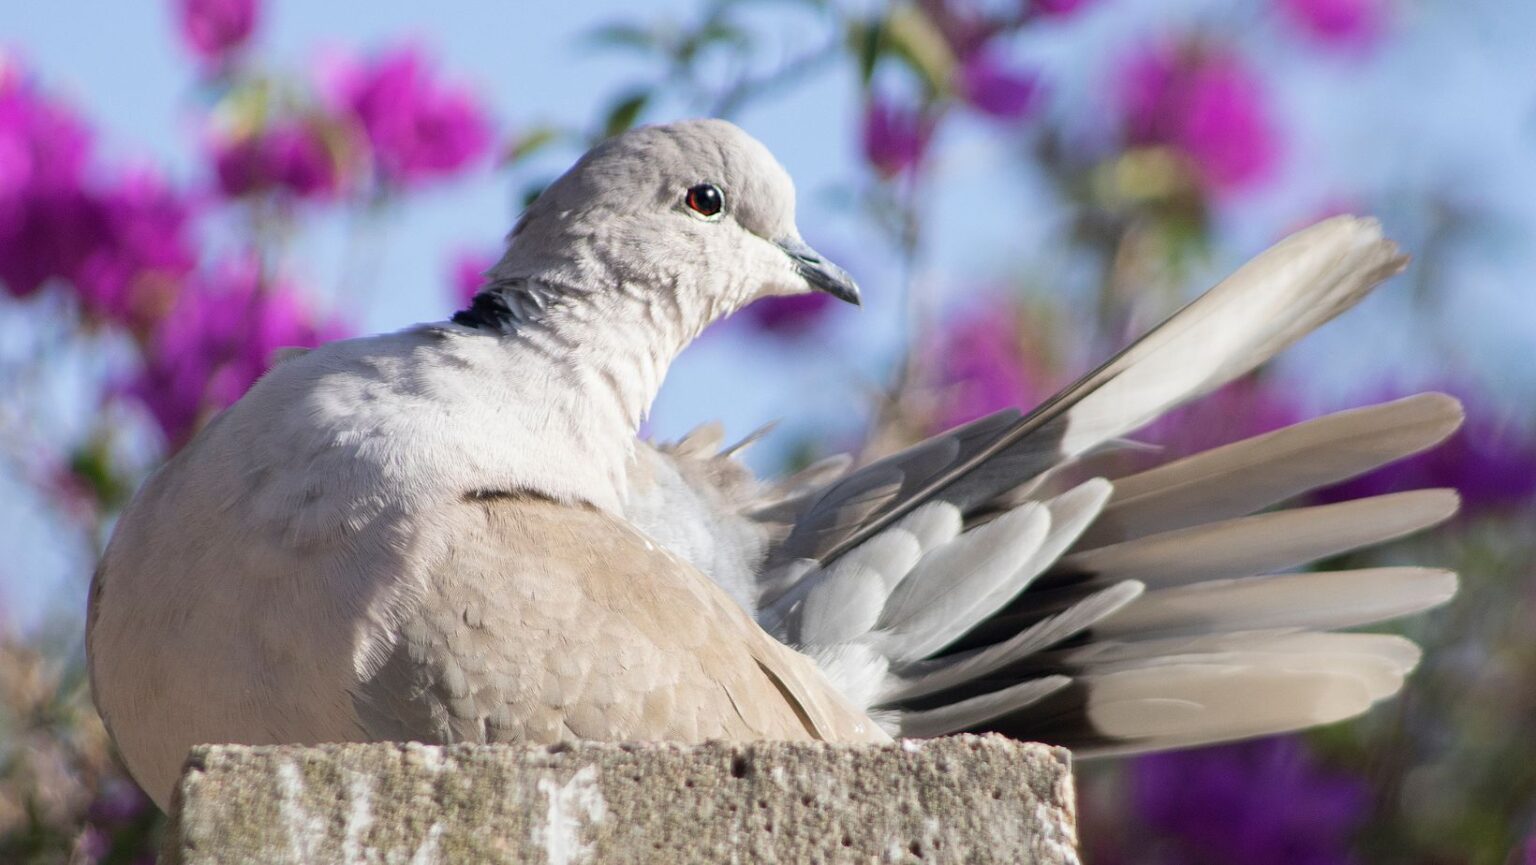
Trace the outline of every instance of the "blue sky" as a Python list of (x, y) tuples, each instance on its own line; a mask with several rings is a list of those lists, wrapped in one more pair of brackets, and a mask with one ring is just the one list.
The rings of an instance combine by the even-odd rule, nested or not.
[[(1494, 215), (1486, 235), (1453, 251), (1440, 275), (1454, 301), (1442, 310), (1451, 337), (1434, 340), (1401, 322), (1407, 291), (1372, 299), (1365, 312), (1314, 337), (1292, 365), (1314, 378), (1320, 404), (1382, 370), (1382, 357), (1410, 383), (1447, 364), (1464, 365), (1522, 395), (1532, 393), (1529, 357), (1536, 271), (1536, 51), (1536, 5), (1524, 0), (1402, 0), (1393, 37), (1373, 57), (1322, 59), (1277, 29), (1264, 4), (1215, 0), (1098, 0), (1078, 20), (1038, 28), (1016, 47), (1020, 58), (1044, 70), (1052, 86), (1051, 109), (1089, 122), (1101, 108), (1107, 60), (1127, 45), (1190, 22), (1235, 34), (1268, 76), (1288, 138), (1285, 174), (1278, 184), (1228, 213), (1208, 275), (1217, 275), (1328, 204), (1330, 195), (1384, 202), (1388, 227), (1411, 243), (1428, 219), (1421, 203), (1428, 190)], [(789, 419), (781, 442), (811, 430), (832, 443), (855, 432), (867, 406), (861, 395), (884, 375), (899, 341), (898, 272), (887, 248), (837, 198), (857, 175), (856, 91), (848, 69), (836, 69), (746, 112), (739, 121), (777, 153), (800, 185), (802, 232), (861, 278), (869, 306), (840, 316), (827, 338), (793, 349), (736, 340), (707, 340), (680, 360), (658, 405), (653, 429), (668, 437), (715, 416), (738, 436), (777, 416)], [(632, 55), (594, 50), (578, 38), (592, 26), (616, 20), (685, 19), (701, 6), (695, 0), (423, 3), (401, 0), (269, 0), (255, 55), (268, 68), (304, 71), (328, 48), (373, 48), (413, 37), (432, 47), (450, 76), (473, 83), (507, 130), (542, 121), (590, 123), (600, 102), (646, 71)], [(16, 53), (51, 91), (65, 95), (97, 124), (109, 162), (151, 162), (184, 177), (197, 172), (193, 65), (180, 45), (165, 1), (56, 0), (0, 4), (0, 49)], [(915, 283), (935, 307), (955, 304), (1005, 279), (1025, 278), (1045, 291), (1071, 289), (1074, 261), (1061, 251), (1063, 214), (1043, 180), (1021, 171), (1008, 139), (984, 121), (966, 120), (945, 131), (927, 216), (933, 231)], [(339, 294), (349, 224), (341, 218), (323, 220), (299, 243), (294, 270), (327, 301), (373, 331), (446, 316), (448, 263), (457, 250), (494, 248), (513, 217), (514, 178), (488, 172), (424, 194), (377, 226), (369, 247), (371, 282)], [(60, 536), (35, 497), (13, 478), (0, 478), (0, 545), (22, 550), (0, 574), (0, 597), (25, 619), (63, 588), (67, 607), (74, 608), (87, 559), (49, 540)], [(85, 408), (80, 391), (61, 385), (62, 424)], [(549, 168), (572, 155), (551, 154)]]

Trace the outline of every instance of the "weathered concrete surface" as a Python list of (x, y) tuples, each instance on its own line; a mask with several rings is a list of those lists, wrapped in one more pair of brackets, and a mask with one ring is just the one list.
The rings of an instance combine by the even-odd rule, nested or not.
[(724, 863), (1076, 863), (1074, 797), (1067, 752), (992, 736), (964, 737), (881, 746), (837, 746), (809, 743), (706, 744), (701, 746), (582, 743), (555, 747), (376, 745), (253, 748), (218, 746), (195, 748), (181, 783), (163, 861), (171, 865), (223, 863), (378, 863), (464, 865), (492, 863), (720, 865)]

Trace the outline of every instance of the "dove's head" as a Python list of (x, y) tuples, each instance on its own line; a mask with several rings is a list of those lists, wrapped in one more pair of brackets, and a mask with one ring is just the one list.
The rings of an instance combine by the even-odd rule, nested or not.
[(763, 145), (732, 124), (719, 120), (695, 120), (634, 129), (599, 144), (541, 194), (516, 224), (505, 257), (491, 273), (497, 283), (529, 279), (562, 291), (597, 297), (614, 292), (645, 295), (645, 301), (676, 309), (692, 332), (760, 297), (821, 291), (856, 305), (860, 298), (852, 277), (805, 244), (794, 223), (795, 190), (787, 173)]

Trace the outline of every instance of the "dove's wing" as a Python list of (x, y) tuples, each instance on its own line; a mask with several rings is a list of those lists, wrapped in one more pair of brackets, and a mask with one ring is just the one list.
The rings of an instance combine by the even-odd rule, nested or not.
[(702, 573), (612, 516), (594, 509), (563, 505), (524, 495), (479, 495), (434, 515), (435, 531), (444, 534), (441, 557), (428, 565), (424, 596), (404, 614), (392, 654), (375, 675), (356, 690), (357, 710), (372, 738), (440, 742), (552, 742), (577, 738), (598, 740), (819, 739), (835, 741), (881, 741), (888, 737), (834, 690), (807, 659), (770, 637)]
[(1397, 690), (1418, 656), (1411, 643), (1375, 635), (1316, 633), (1385, 620), (1434, 606), (1455, 593), (1455, 575), (1416, 567), (1287, 576), (1283, 571), (1434, 525), (1456, 510), (1454, 493), (1429, 491), (1251, 516), (1261, 509), (1421, 450), (1441, 440), (1460, 424), (1460, 407), (1448, 397), (1433, 394), (1325, 418), (1113, 481), (1098, 478), (1061, 490), (1060, 474), (1078, 457), (1245, 373), (1345, 309), (1402, 266), (1403, 259), (1371, 221), (1340, 217), (1282, 241), (1099, 369), (1026, 416), (1007, 410), (946, 433), (833, 481), (804, 506), (785, 541), (771, 549), (761, 576), (758, 618), (768, 630), (817, 659), (831, 680), (895, 732), (917, 736), (986, 729), (1098, 751), (1145, 750), (1274, 732), (1349, 717)]

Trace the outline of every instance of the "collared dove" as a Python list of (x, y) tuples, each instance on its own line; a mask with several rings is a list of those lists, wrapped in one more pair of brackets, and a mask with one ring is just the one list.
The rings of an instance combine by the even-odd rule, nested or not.
[(1174, 747), (1275, 732), (1350, 717), (1399, 689), (1419, 650), (1398, 636), (1330, 632), (1423, 610), (1454, 594), (1455, 575), (1411, 566), (1338, 573), (1293, 572), (1296, 566), (1425, 528), (1454, 512), (1454, 492), (1423, 491), (1285, 511), (1268, 507), (1434, 445), (1460, 423), (1456, 401), (1432, 394), (1327, 417), (1119, 478), (1067, 482), (1071, 469), (1165, 411), (1240, 376), (1353, 304), (1405, 261), (1372, 220), (1335, 217), (1284, 240), (1111, 360), (1034, 411), (995, 414), (853, 471), (831, 462), (777, 484), (756, 480), (707, 429), (667, 448), (637, 440), (637, 430), (672, 358), (709, 323), (762, 296), (821, 291), (857, 303), (854, 281), (799, 239), (791, 180), (764, 147), (731, 124), (710, 120), (636, 129), (599, 145), (545, 191), (519, 220), (485, 290), (451, 320), (290, 354), (153, 475), (122, 516), (91, 587), (87, 645), (95, 700), (131, 773), (163, 807), (188, 748), (196, 743), (304, 743), (389, 740), (546, 743), (564, 739), (817, 739), (851, 743), (989, 729), (1100, 754)]

